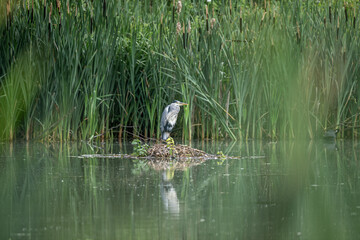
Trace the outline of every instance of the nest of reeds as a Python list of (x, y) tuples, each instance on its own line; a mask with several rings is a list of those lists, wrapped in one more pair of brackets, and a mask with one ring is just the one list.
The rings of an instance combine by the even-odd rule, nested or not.
[(177, 145), (159, 144), (155, 144), (147, 150), (148, 156), (148, 157), (166, 159), (177, 159), (182, 160), (190, 158), (217, 158), (217, 156), (215, 155), (208, 154), (205, 152), (201, 150), (196, 149), (186, 145)]
[[(119, 158), (142, 159), (147, 161), (147, 164), (156, 170), (162, 170), (171, 168), (174, 169), (184, 169), (193, 166), (198, 165), (210, 159), (224, 160), (227, 159), (239, 159), (242, 157), (231, 157), (227, 156), (220, 152), (216, 155), (207, 153), (201, 150), (193, 148), (189, 146), (185, 145), (175, 145), (173, 140), (171, 139), (166, 143), (162, 144), (162, 143), (151, 146), (142, 143), (138, 140), (133, 141), (134, 151), (132, 154), (97, 154), (83, 155), (78, 158)], [(264, 156), (251, 156), (247, 158), (261, 158)]]

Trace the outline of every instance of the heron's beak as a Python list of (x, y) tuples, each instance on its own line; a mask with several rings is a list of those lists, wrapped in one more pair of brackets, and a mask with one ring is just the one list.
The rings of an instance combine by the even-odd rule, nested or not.
[(180, 102), (179, 104), (180, 106), (189, 105), (187, 103)]

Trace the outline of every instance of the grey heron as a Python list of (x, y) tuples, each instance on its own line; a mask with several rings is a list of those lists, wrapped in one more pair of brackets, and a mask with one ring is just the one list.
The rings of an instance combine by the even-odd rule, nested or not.
[(162, 114), (160, 126), (161, 134), (161, 139), (165, 141), (169, 138), (170, 134), (170, 133), (174, 127), (177, 120), (178, 114), (180, 111), (180, 106), (187, 105), (189, 104), (185, 103), (175, 100), (174, 102), (167, 106), (165, 108)]
[(336, 139), (336, 136), (339, 131), (339, 129), (334, 129), (336, 130), (329, 130), (325, 131), (324, 136), (322, 136), (326, 139)]

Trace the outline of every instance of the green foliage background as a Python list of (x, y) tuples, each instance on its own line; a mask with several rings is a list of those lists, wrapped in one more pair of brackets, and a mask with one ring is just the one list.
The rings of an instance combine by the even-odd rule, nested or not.
[(0, 37), (0, 140), (12, 140), (16, 138), (37, 139), (48, 141), (90, 139), (101, 134), (102, 139), (132, 137), (133, 134), (160, 138), (159, 124), (163, 108), (175, 99), (190, 103), (189, 107), (184, 108), (172, 136), (189, 140), (193, 138), (225, 138), (238, 139), (261, 138), (281, 139), (298, 138), (314, 138), (322, 135), (324, 129), (340, 127), (342, 136), (356, 138), (358, 134), (359, 90), (359, 4), (355, 1), (210, 1), (182, 1), (180, 8), (178, 2), (154, 0), (142, 1), (118, 1), (112, 0), (90, 1), (1, 1)]

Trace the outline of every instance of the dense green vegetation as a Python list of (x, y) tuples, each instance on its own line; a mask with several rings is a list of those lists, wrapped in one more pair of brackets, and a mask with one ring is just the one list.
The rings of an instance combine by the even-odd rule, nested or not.
[(11, 140), (15, 138), (54, 140), (69, 140), (101, 138), (125, 138), (133, 134), (159, 138), (159, 122), (163, 108), (175, 99), (191, 104), (182, 111), (176, 130), (171, 136), (186, 138), (228, 138), (237, 139), (260, 138), (314, 138), (322, 134), (324, 129), (339, 127), (343, 136), (357, 137), (358, 115), (360, 104), (359, 72), (360, 60), (359, 2), (351, 1), (234, 1), (185, 1), (179, 2), (154, 0), (142, 1), (89, 0), (75, 1), (1, 1), (0, 28), (0, 139)]

